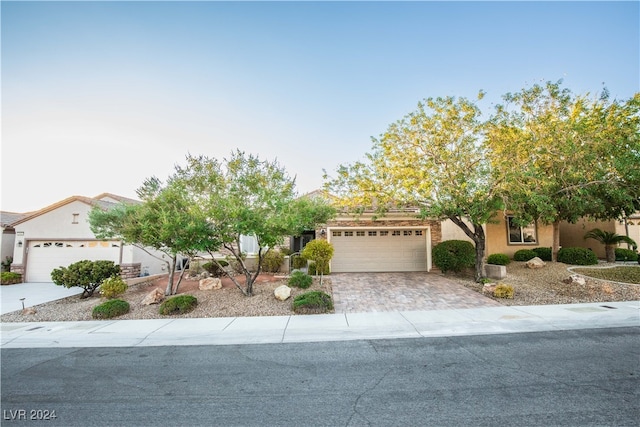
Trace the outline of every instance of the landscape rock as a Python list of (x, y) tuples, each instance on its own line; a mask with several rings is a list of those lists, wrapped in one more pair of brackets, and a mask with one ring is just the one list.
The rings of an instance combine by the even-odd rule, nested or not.
[(199, 281), (199, 289), (202, 290), (217, 290), (222, 288), (222, 283), (220, 279), (218, 278), (206, 278)]
[(157, 304), (161, 302), (164, 298), (165, 297), (164, 292), (160, 288), (156, 288), (146, 295), (144, 299), (142, 300), (141, 304), (146, 305)]
[(582, 276), (574, 274), (565, 279), (563, 279), (563, 283), (567, 284), (584, 286), (585, 284), (586, 286), (586, 281)]
[(497, 285), (496, 283), (488, 283), (483, 285), (482, 293), (484, 294), (488, 294), (493, 295)]
[(23, 309), (22, 312), (23, 315), (34, 315), (38, 312), (37, 311), (34, 307), (30, 307)]
[(287, 299), (291, 296), (291, 288), (286, 285), (281, 285), (274, 290), (274, 294), (275, 298), (281, 301), (283, 301)]
[(535, 257), (530, 260), (526, 262), (526, 266), (530, 269), (536, 269), (543, 268), (546, 264), (545, 262), (538, 257)]

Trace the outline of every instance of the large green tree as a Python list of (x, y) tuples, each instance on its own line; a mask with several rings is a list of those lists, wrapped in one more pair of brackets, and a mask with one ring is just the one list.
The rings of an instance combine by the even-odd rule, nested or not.
[[(171, 186), (181, 189), (181, 193), (187, 197), (195, 223), (208, 223), (208, 233), (203, 235), (197, 246), (198, 250), (209, 252), (216, 263), (214, 255), (221, 250), (226, 250), (238, 264), (244, 277), (244, 284), (231, 275), (234, 284), (247, 296), (253, 295), (253, 285), (262, 268), (264, 257), (268, 251), (282, 244), (286, 236), (296, 235), (327, 221), (335, 214), (335, 210), (322, 199), (298, 198), (295, 191), (295, 181), (277, 161), (267, 161), (240, 151), (234, 151), (229, 157), (221, 161), (204, 156), (187, 156), (186, 166), (177, 166), (175, 172), (169, 180)], [(248, 267), (241, 252), (240, 239), (243, 235), (256, 237), (258, 244), (257, 265), (254, 270)]]
[(597, 219), (613, 219), (627, 216), (639, 208), (640, 184), (640, 115), (640, 93), (627, 101), (609, 100), (606, 91), (599, 97), (575, 95), (560, 82), (533, 85), (518, 92), (504, 95), (504, 104), (499, 105), (487, 126), (486, 143), (489, 148), (493, 178), (502, 187), (500, 192), (508, 208), (522, 225), (535, 221), (554, 225), (552, 258), (555, 262), (559, 245), (559, 226), (562, 221), (575, 222), (582, 217)]
[(373, 148), (364, 161), (340, 166), (335, 177), (325, 176), (326, 188), (339, 198), (341, 204), (349, 207), (356, 213), (368, 208), (375, 208), (382, 214), (390, 208), (405, 207), (420, 208), (420, 217), (434, 219), (449, 219), (460, 228), (475, 243), (476, 257), (475, 274), (478, 281), (483, 275), (483, 263), (486, 239), (483, 227), (503, 205), (490, 172), (487, 149), (484, 143), (481, 113), (476, 103), (464, 98), (447, 97), (443, 98), (429, 98), (420, 103), (416, 110), (390, 126), (380, 139), (373, 139)]
[[(98, 238), (120, 238), (126, 243), (134, 245), (166, 263), (169, 271), (169, 278), (165, 292), (166, 295), (176, 294), (184, 274), (184, 268), (176, 283), (174, 279), (179, 256), (192, 254), (197, 246), (202, 244), (203, 236), (210, 236), (208, 224), (193, 214), (189, 201), (179, 187), (169, 184), (163, 184), (156, 176), (146, 180), (136, 192), (143, 203), (137, 204), (120, 204), (109, 210), (94, 207), (89, 215), (90, 228)], [(165, 255), (165, 257), (158, 256), (156, 250)]]

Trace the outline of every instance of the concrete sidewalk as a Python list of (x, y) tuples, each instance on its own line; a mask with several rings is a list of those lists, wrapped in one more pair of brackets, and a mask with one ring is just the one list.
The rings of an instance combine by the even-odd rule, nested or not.
[(177, 345), (218, 345), (331, 341), (370, 339), (409, 338), (492, 334), (616, 327), (640, 327), (640, 301), (541, 306), (494, 307), (445, 310), (286, 316), (190, 319), (119, 320), (103, 321), (0, 323), (1, 348), (170, 346)]

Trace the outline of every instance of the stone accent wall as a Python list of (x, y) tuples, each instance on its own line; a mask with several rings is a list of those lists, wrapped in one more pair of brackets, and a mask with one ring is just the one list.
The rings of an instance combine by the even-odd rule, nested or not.
[(130, 264), (120, 264), (121, 276), (124, 280), (132, 278), (140, 277), (141, 271), (141, 263), (134, 263)]
[[(442, 241), (442, 229), (440, 221), (432, 220), (424, 220), (409, 219), (405, 220), (353, 220), (333, 221), (327, 222), (327, 227), (361, 227), (374, 228), (397, 227), (429, 226), (431, 231), (431, 241), (432, 247), (436, 245)], [(319, 231), (321, 230), (317, 230), (317, 235), (320, 236)]]
[(10, 269), (11, 272), (14, 272), (22, 275), (24, 279), (24, 277), (25, 269), (23, 264), (11, 264)]

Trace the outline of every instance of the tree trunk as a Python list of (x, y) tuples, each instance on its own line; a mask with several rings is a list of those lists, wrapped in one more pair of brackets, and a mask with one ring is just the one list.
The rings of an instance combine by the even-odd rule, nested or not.
[(169, 271), (169, 276), (167, 286), (165, 290), (165, 296), (167, 296), (172, 295), (173, 287), (173, 278), (175, 266), (175, 262), (173, 263), (173, 267), (169, 261), (166, 261)]
[(475, 261), (475, 279), (478, 283), (484, 276), (484, 268), (483, 270), (486, 242), (486, 238), (482, 224), (472, 224), (474, 229), (472, 231), (461, 218), (454, 216), (448, 217), (460, 228), (464, 231), (467, 236), (471, 238), (475, 245), (476, 260)]
[(560, 221), (558, 220), (553, 223), (553, 232), (552, 255), (552, 262), (557, 262), (557, 257), (560, 246), (560, 228), (559, 230)]
[(615, 246), (613, 245), (605, 245), (606, 262), (610, 263), (614, 263), (615, 261)]

